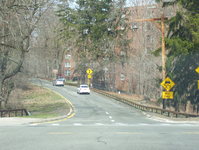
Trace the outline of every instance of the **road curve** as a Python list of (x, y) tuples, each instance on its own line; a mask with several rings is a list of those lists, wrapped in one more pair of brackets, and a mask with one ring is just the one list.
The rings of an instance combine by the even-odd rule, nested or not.
[(34, 83), (53, 90), (59, 93), (71, 101), (75, 109), (75, 115), (71, 118), (66, 120), (49, 123), (35, 124), (25, 124), (22, 126), (1, 126), (0, 131), (0, 146), (2, 150), (69, 150), (67, 149), (76, 150), (161, 150), (194, 150), (198, 149), (199, 143), (198, 144), (199, 134), (199, 124), (183, 123), (185, 124), (159, 122), (152, 120), (144, 115), (141, 111), (135, 109), (127, 105), (93, 92), (89, 95), (80, 95), (76, 93), (76, 88), (68, 86), (62, 87), (54, 87), (50, 82), (41, 80), (39, 81), (35, 79)]

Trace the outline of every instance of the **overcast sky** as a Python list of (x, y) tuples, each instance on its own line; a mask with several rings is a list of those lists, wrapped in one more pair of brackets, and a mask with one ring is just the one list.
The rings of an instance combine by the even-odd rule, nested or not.
[(148, 5), (156, 3), (155, 2), (155, 0), (126, 0), (126, 5), (128, 6), (132, 6), (141, 5), (148, 4)]
[[(127, 7), (141, 5), (147, 5), (148, 3), (148, 5), (156, 3), (155, 2), (155, 0), (126, 0), (126, 5)], [(74, 7), (76, 6), (75, 3), (75, 2), (71, 3), (72, 5), (70, 6)]]

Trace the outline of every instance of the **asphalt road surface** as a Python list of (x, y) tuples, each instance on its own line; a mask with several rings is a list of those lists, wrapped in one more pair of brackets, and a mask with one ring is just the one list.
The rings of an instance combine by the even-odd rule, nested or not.
[(51, 82), (34, 80), (34, 82), (43, 86), (51, 89), (59, 93), (68, 99), (74, 105), (74, 116), (65, 120), (45, 123), (41, 123), (13, 125), (0, 125), (0, 150), (198, 150), (199, 146), (199, 123), (180, 123), (176, 122), (172, 123), (156, 121), (145, 115), (140, 111), (133, 108), (127, 105), (93, 92), (89, 95), (80, 95), (76, 93), (76, 88), (67, 86), (63, 87), (53, 87)]

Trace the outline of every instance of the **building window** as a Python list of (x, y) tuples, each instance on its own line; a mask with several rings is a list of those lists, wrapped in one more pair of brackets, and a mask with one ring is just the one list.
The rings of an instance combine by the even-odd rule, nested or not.
[(71, 66), (70, 62), (66, 62), (65, 65), (66, 68), (70, 68)]
[(69, 55), (68, 53), (66, 56), (65, 54), (65, 59), (69, 60), (71, 57), (70, 53)]
[(65, 72), (65, 76), (70, 76), (71, 75), (71, 71), (70, 70), (66, 70)]

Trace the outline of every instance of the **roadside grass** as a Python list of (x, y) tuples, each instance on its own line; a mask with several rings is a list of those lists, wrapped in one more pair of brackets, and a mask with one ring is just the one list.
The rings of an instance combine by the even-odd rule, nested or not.
[(70, 106), (67, 104), (65, 99), (59, 95), (47, 89), (34, 85), (28, 85), (30, 90), (25, 91), (21, 91), (20, 96), (18, 99), (18, 100), (23, 106), (25, 108), (29, 111), (31, 115), (25, 117), (36, 118), (49, 118), (56, 117), (60, 116), (65, 115), (69, 112)]
[(67, 80), (66, 82), (65, 80), (65, 84), (71, 86), (77, 86), (78, 84), (78, 82), (76, 81)]

